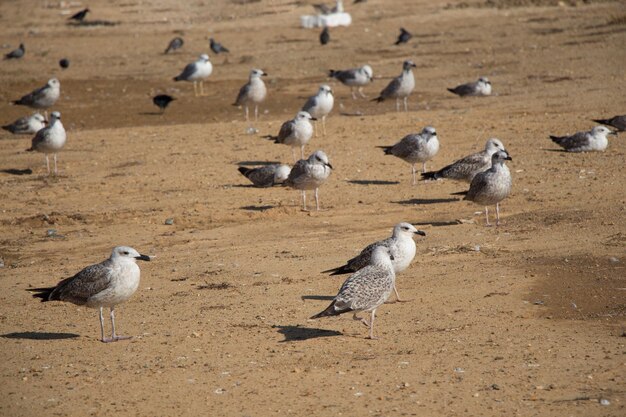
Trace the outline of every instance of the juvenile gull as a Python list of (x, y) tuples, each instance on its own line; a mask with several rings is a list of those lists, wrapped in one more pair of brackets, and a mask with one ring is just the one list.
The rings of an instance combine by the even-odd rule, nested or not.
[[(377, 247), (382, 246), (388, 248), (390, 254), (392, 258), (391, 262), (396, 274), (400, 273), (407, 269), (414, 258), (416, 253), (416, 245), (413, 239), (414, 235), (426, 236), (425, 232), (418, 230), (409, 223), (403, 222), (396, 225), (393, 230), (392, 236), (386, 239), (372, 243), (366, 247), (355, 257), (347, 261), (345, 265), (321, 272), (323, 273), (332, 273), (329, 275), (340, 275), (355, 272), (365, 267), (371, 263), (372, 254)], [(395, 282), (393, 288), (397, 301), (402, 302), (397, 291)]]
[(239, 167), (238, 171), (252, 182), (255, 187), (263, 188), (270, 187), (278, 184), (282, 184), (288, 177), (291, 170), (290, 166), (279, 164), (271, 164), (263, 167), (255, 168)]
[(498, 151), (506, 151), (504, 146), (500, 140), (496, 138), (492, 138), (487, 141), (483, 151), (466, 156), (437, 171), (425, 172), (421, 174), (424, 179), (432, 180), (441, 179), (449, 179), (471, 183), (475, 175), (490, 168), (492, 163), (491, 160), (494, 153)]
[(608, 140), (607, 135), (616, 135), (616, 133), (603, 126), (595, 126), (590, 131), (578, 132), (570, 136), (550, 136), (551, 140), (559, 145), (569, 152), (604, 151), (608, 145)]
[[(101, 333), (101, 341), (106, 343), (131, 338), (130, 336), (116, 335), (114, 307), (128, 300), (138, 288), (140, 277), (140, 270), (135, 260), (151, 261), (149, 256), (139, 254), (134, 248), (123, 246), (119, 246), (114, 248), (110, 258), (98, 264), (88, 266), (72, 277), (62, 280), (55, 287), (28, 289), (34, 293), (33, 297), (42, 299), (42, 302), (53, 301), (64, 301), (79, 305), (83, 305), (90, 308), (99, 308), (99, 314)], [(103, 307), (110, 307), (110, 316), (112, 328), (111, 338), (105, 338), (104, 331)]]
[(203, 81), (211, 75), (213, 68), (211, 63), (207, 54), (201, 54), (196, 62), (188, 64), (178, 76), (174, 77), (174, 81), (186, 81), (193, 82), (195, 95), (198, 96), (197, 85), (198, 81), (200, 84), (200, 95), (204, 95), (203, 86)]
[(504, 161), (512, 159), (507, 152), (497, 151), (492, 156), (492, 166), (487, 170), (476, 175), (471, 182), (470, 188), (464, 199), (485, 206), (486, 225), (490, 226), (487, 206), (496, 204), (496, 226), (499, 225), (499, 203), (503, 200), (510, 194), (512, 183), (510, 172)]
[(43, 116), (39, 113), (34, 113), (33, 115), (20, 118), (15, 121), (11, 124), (2, 126), (3, 129), (8, 131), (14, 134), (32, 134), (36, 133), (41, 129), (45, 127), (45, 120)]
[(60, 96), (60, 83), (57, 78), (52, 78), (42, 87), (37, 89), (15, 101), (13, 101), (13, 104), (26, 106), (37, 109), (41, 108), (45, 109), (54, 105)]
[(313, 134), (313, 127), (309, 120), (317, 120), (305, 111), (300, 111), (295, 118), (283, 123), (280, 129), (278, 136), (267, 135), (266, 138), (274, 140), (275, 143), (289, 145), (292, 149), (292, 154), (295, 162), (297, 159), (295, 152), (295, 148), (300, 147), (301, 153), (301, 158), (304, 159), (304, 147), (310, 140)]
[(175, 98), (170, 96), (166, 94), (160, 94), (153, 97), (153, 102), (161, 111), (163, 114), (165, 110), (172, 101), (176, 100)]
[(327, 155), (323, 151), (319, 150), (312, 153), (307, 160), (302, 159), (296, 162), (284, 184), (295, 189), (301, 190), (303, 205), (303, 210), (307, 211), (306, 198), (306, 190), (315, 190), (316, 210), (319, 210), (319, 203), (318, 190), (321, 185), (325, 183), (330, 174), (333, 167), (329, 162)]
[(57, 154), (63, 147), (66, 141), (66, 132), (61, 121), (61, 114), (56, 111), (51, 113), (51, 119), (49, 125), (39, 130), (32, 140), (31, 148), (27, 149), (27, 151), (37, 151), (45, 154), (47, 170), (48, 175), (50, 175), (49, 156), (52, 152), (54, 156), (54, 174), (58, 174), (57, 165)]
[(400, 28), (400, 33), (395, 43), (395, 45), (399, 45), (403, 43), (407, 43), (412, 37), (413, 35), (405, 29), (404, 28)]
[[(389, 249), (384, 246), (377, 246), (371, 256), (370, 264), (357, 271), (346, 280), (329, 306), (323, 311), (311, 317), (313, 319), (329, 316), (335, 316), (352, 311), (354, 320), (359, 320), (369, 327), (369, 339), (375, 339), (373, 331), (376, 309), (388, 299), (395, 285), (395, 274)], [(369, 324), (364, 318), (359, 318), (356, 314), (362, 311), (371, 312)]]
[(416, 163), (422, 162), (422, 172), (425, 172), (426, 161), (432, 159), (437, 153), (439, 149), (439, 143), (435, 128), (431, 126), (427, 126), (418, 134), (410, 134), (406, 136), (393, 146), (377, 146), (383, 149), (386, 155), (393, 155), (411, 164), (412, 166), (412, 183), (414, 186), (417, 182), (416, 173)]
[(362, 91), (362, 87), (373, 81), (373, 69), (368, 65), (364, 65), (364, 66), (357, 68), (345, 70), (329, 70), (329, 76), (338, 80), (343, 84), (351, 88), (352, 99), (356, 99), (355, 88), (363, 99), (365, 96)]
[(401, 74), (390, 82), (381, 92), (379, 96), (371, 101), (381, 102), (392, 97), (396, 99), (396, 110), (400, 111), (400, 99), (403, 99), (404, 105), (404, 110), (408, 111), (407, 99), (415, 88), (415, 81), (412, 69), (417, 66), (412, 61), (408, 60), (403, 63), (403, 70)]
[(216, 55), (220, 53), (229, 53), (230, 51), (220, 43), (216, 41), (212, 38), (210, 38), (210, 47), (211, 49)]
[(324, 28), (320, 34), (319, 38), (321, 46), (322, 45), (327, 45), (330, 40), (330, 36), (328, 27), (324, 27)]
[(20, 43), (19, 47), (16, 49), (6, 54), (4, 57), (5, 60), (10, 59), (19, 59), (23, 57), (25, 53), (25, 47), (23, 43)]
[(181, 48), (184, 44), (184, 40), (180, 37), (176, 37), (172, 39), (168, 45), (168, 46), (164, 52), (164, 54), (166, 54), (172, 51), (174, 51)]
[(626, 115), (618, 115), (608, 119), (594, 119), (595, 122), (598, 123), (610, 126), (616, 128), (618, 131), (623, 132), (621, 131), (626, 131)]
[(74, 20), (80, 22), (82, 22), (85, 18), (88, 12), (89, 14), (90, 10), (91, 9), (87, 8), (76, 13), (67, 19), (70, 20)]
[(308, 98), (301, 110), (309, 113), (314, 120), (321, 119), (323, 130), (323, 134), (326, 135), (325, 122), (326, 116), (333, 110), (334, 100), (332, 89), (327, 85), (321, 85), (317, 94)]
[(477, 81), (460, 85), (454, 88), (448, 88), (448, 92), (449, 91), (461, 97), (466, 96), (487, 96), (491, 94), (492, 90), (491, 82), (485, 77), (480, 77)]
[(267, 73), (260, 69), (252, 69), (249, 76), (249, 80), (240, 90), (236, 100), (233, 106), (244, 106), (245, 110), (245, 120), (249, 121), (249, 112), (248, 105), (253, 102), (255, 109), (255, 121), (258, 121), (258, 105), (266, 99), (267, 91), (265, 84), (261, 78), (263, 76), (267, 76)]

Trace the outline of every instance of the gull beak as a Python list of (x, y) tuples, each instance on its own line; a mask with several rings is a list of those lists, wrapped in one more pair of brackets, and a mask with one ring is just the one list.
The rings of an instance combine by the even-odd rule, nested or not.
[(260, 75), (264, 76), (268, 76), (269, 75), (265, 72), (264, 72)]
[(504, 159), (507, 160), (512, 161), (512, 159), (510, 155), (509, 156), (507, 152), (507, 157)]
[(415, 63), (414, 63), (409, 66), (416, 68), (417, 67)]
[(138, 260), (149, 261), (151, 260), (151, 257), (146, 255), (141, 255), (137, 257), (134, 258)]
[(312, 117), (311, 116), (310, 120), (315, 121), (317, 121), (319, 119)]
[(611, 131), (607, 134), (610, 135), (616, 136), (619, 134), (615, 131)]
[(426, 236), (426, 233), (424, 231), (418, 230), (413, 233), (419, 235), (423, 236)]
[(332, 165), (330, 163), (326, 163), (328, 164), (324, 164), (327, 166), (332, 169), (333, 169)]

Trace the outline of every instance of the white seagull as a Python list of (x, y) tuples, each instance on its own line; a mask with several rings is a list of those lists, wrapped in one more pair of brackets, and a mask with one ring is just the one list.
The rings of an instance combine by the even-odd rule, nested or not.
[[(18, 100), (13, 101), (13, 104), (18, 105), (24, 105), (36, 109), (46, 109), (54, 105), (60, 96), (60, 83), (58, 79), (52, 78), (43, 86), (22, 97)], [(47, 117), (47, 111), (46, 113), (46, 119)]]
[(213, 67), (207, 54), (201, 54), (198, 60), (192, 63), (188, 64), (178, 76), (174, 77), (174, 81), (186, 81), (193, 82), (194, 88), (194, 93), (197, 97), (198, 95), (197, 83), (199, 82), (200, 86), (200, 95), (204, 95), (203, 86), (203, 81), (210, 76), (213, 70)]
[(426, 161), (432, 159), (437, 153), (439, 149), (439, 142), (435, 128), (431, 126), (427, 126), (418, 134), (410, 134), (406, 136), (393, 146), (378, 146), (384, 150), (386, 155), (393, 155), (411, 164), (412, 166), (412, 183), (414, 186), (417, 182), (416, 175), (416, 163), (422, 162), (422, 172), (425, 172)]
[(315, 119), (307, 111), (300, 111), (295, 118), (283, 123), (277, 136), (268, 135), (264, 137), (275, 141), (275, 143), (289, 145), (292, 149), (292, 154), (295, 162), (297, 159), (295, 152), (295, 148), (299, 147), (301, 151), (301, 159), (304, 159), (304, 147), (310, 140), (313, 134), (313, 127), (310, 121)]
[(253, 183), (253, 186), (261, 188), (271, 187), (278, 184), (282, 184), (288, 177), (291, 170), (289, 166), (281, 164), (272, 164), (256, 168), (238, 167), (238, 171)]
[(480, 77), (477, 81), (460, 85), (454, 88), (448, 88), (448, 92), (449, 91), (457, 95), (462, 97), (467, 96), (486, 96), (491, 95), (492, 89), (491, 82), (485, 77)]
[(373, 81), (373, 69), (368, 65), (364, 65), (364, 66), (357, 68), (345, 70), (329, 70), (329, 76), (336, 79), (345, 85), (351, 88), (352, 99), (356, 99), (355, 91), (357, 91), (362, 98), (366, 98), (362, 90), (363, 87)]
[(570, 136), (550, 136), (551, 140), (569, 152), (604, 151), (608, 146), (608, 140), (607, 135), (616, 135), (616, 133), (603, 126), (595, 126), (590, 131), (578, 132)]
[(57, 165), (57, 153), (64, 147), (66, 140), (66, 132), (61, 121), (61, 114), (57, 111), (51, 113), (51, 119), (49, 125), (39, 130), (32, 140), (31, 148), (27, 149), (27, 151), (37, 151), (45, 154), (47, 170), (48, 175), (50, 175), (49, 154), (53, 154), (54, 162), (54, 174), (58, 174)]
[(307, 212), (306, 197), (306, 190), (315, 190), (316, 210), (319, 210), (319, 203), (318, 190), (321, 185), (324, 184), (330, 175), (333, 168), (328, 159), (327, 155), (323, 151), (319, 150), (311, 154), (307, 160), (302, 159), (296, 162), (284, 184), (302, 192), (303, 210)]
[(392, 97), (396, 99), (396, 110), (400, 112), (400, 99), (402, 99), (404, 103), (404, 110), (408, 112), (408, 105), (407, 100), (415, 87), (415, 81), (412, 69), (417, 66), (412, 61), (408, 60), (403, 63), (403, 71), (399, 76), (395, 78), (383, 89), (378, 97), (372, 100), (373, 101), (381, 102)]
[(323, 134), (326, 135), (325, 122), (326, 116), (333, 110), (334, 100), (332, 89), (327, 85), (321, 85), (317, 94), (308, 98), (301, 110), (309, 113), (314, 119), (322, 119)]
[(44, 128), (46, 124), (44, 116), (39, 113), (35, 113), (30, 116), (26, 116), (18, 119), (12, 123), (8, 125), (2, 126), (3, 129), (8, 131), (14, 134), (33, 134)]
[(240, 90), (236, 100), (233, 106), (244, 106), (245, 110), (245, 120), (248, 121), (249, 117), (249, 111), (248, 107), (249, 103), (253, 103), (255, 107), (255, 121), (258, 121), (258, 105), (266, 99), (267, 91), (265, 84), (261, 78), (263, 76), (267, 76), (267, 73), (260, 69), (252, 69), (249, 76), (249, 80)]

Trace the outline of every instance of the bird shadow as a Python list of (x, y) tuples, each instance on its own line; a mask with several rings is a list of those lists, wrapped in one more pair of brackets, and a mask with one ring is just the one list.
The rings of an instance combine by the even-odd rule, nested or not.
[(164, 114), (165, 113), (159, 112), (140, 112), (139, 115), (156, 116), (160, 116)]
[(80, 337), (78, 334), (70, 333), (61, 333), (39, 332), (14, 332), (1, 335), (1, 337), (11, 339), (17, 339), (40, 340), (58, 340), (75, 338)]
[(456, 198), (449, 198), (427, 199), (421, 199), (417, 198), (419, 199), (415, 199), (396, 201), (391, 201), (396, 204), (411, 205), (423, 205), (434, 204), (454, 202), (460, 201)]
[(262, 166), (269, 165), (279, 164), (282, 162), (276, 161), (258, 161), (252, 160), (254, 161), (241, 161), (236, 163), (236, 165), (242, 166), (253, 165), (264, 165)]
[(457, 220), (453, 220), (455, 221), (443, 221), (423, 222), (412, 222), (411, 224), (415, 225), (416, 226), (423, 226), (427, 225), (435, 227), (437, 227), (452, 226), (461, 224), (462, 223)]
[(308, 328), (297, 326), (286, 326), (274, 325), (273, 328), (278, 329), (277, 331), (286, 337), (280, 343), (295, 341), (300, 341), (323, 337), (339, 336), (343, 334), (337, 331), (314, 328)]
[(318, 295), (304, 295), (300, 297), (303, 300), (325, 300), (329, 301), (334, 299), (334, 296)]
[(250, 206), (245, 206), (239, 207), (243, 210), (252, 211), (263, 212), (271, 209), (275, 207), (271, 205), (258, 205), (260, 206), (254, 205), (248, 205)]
[(547, 148), (543, 148), (542, 150), (550, 152), (561, 153), (568, 153), (565, 149)]
[(32, 169), (26, 168), (28, 169), (4, 169), (0, 170), (0, 172), (5, 173), (12, 175), (16, 175), (20, 176), (21, 175), (30, 175), (33, 173)]
[(375, 180), (349, 180), (348, 183), (360, 185), (396, 185), (400, 183), (399, 181), (395, 181)]

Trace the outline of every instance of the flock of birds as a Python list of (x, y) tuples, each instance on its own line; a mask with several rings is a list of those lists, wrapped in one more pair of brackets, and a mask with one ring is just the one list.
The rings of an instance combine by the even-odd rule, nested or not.
[[(369, 326), (369, 338), (375, 338), (373, 328), (376, 309), (395, 292), (397, 301), (401, 301), (396, 286), (396, 275), (408, 268), (416, 253), (414, 235), (426, 235), (411, 224), (402, 222), (395, 226), (391, 237), (371, 244), (344, 265), (323, 272), (333, 275), (350, 274), (329, 306), (311, 319), (353, 312), (354, 318)], [(438, 153), (440, 145), (435, 127), (427, 126), (418, 133), (410, 133), (393, 145), (381, 146), (385, 154), (395, 156), (411, 165), (412, 184), (417, 184), (417, 164), (422, 163), (421, 177), (424, 181), (446, 179), (470, 183), (464, 199), (485, 206), (486, 225), (490, 225), (488, 206), (496, 207), (496, 226), (500, 223), (500, 204), (510, 193), (513, 182), (506, 162), (512, 159), (501, 140), (494, 138), (487, 139), (484, 150), (464, 157), (436, 171), (426, 171), (426, 163)], [(328, 180), (333, 168), (325, 151), (317, 150), (305, 158), (305, 148), (317, 131), (316, 123), (320, 120), (322, 134), (326, 136), (326, 119), (334, 107), (334, 93), (329, 85), (322, 84), (315, 95), (308, 98), (294, 118), (284, 122), (276, 136), (270, 134), (266, 138), (291, 148), (295, 165), (273, 164), (255, 168), (239, 167), (239, 171), (257, 187), (288, 186), (301, 191), (303, 209), (307, 210), (306, 191), (314, 191), (316, 210), (320, 209), (319, 188)], [(110, 258), (98, 264), (90, 266), (53, 287), (30, 289), (43, 301), (64, 301), (100, 309), (101, 342), (109, 342), (125, 339), (115, 331), (115, 306), (129, 299), (138, 288), (140, 273), (136, 260), (150, 261), (149, 257), (125, 245), (114, 248)], [(57, 155), (66, 144), (67, 136), (58, 111), (52, 111), (48, 122), (47, 110), (52, 108), (60, 97), (60, 81), (53, 77), (43, 86), (12, 102), (45, 112), (45, 116), (37, 112), (2, 127), (13, 134), (34, 134), (29, 150), (45, 154), (47, 173), (51, 175), (49, 155), (53, 155), (54, 175), (58, 174)], [(590, 130), (567, 136), (549, 136), (553, 141), (569, 152), (604, 151), (608, 145), (607, 135), (617, 134), (604, 126), (596, 126)], [(373, 101), (380, 102), (395, 99), (397, 112), (402, 107), (408, 112), (408, 99), (415, 88), (414, 61), (405, 60), (399, 75), (391, 80)], [(254, 106), (254, 117), (258, 120), (258, 107), (267, 98), (267, 89), (262, 77), (267, 75), (262, 69), (252, 69), (247, 83), (242, 86), (233, 105), (244, 107), (245, 120), (249, 120), (249, 107)], [(349, 87), (353, 99), (366, 98), (362, 89), (373, 81), (373, 69), (369, 64), (357, 68), (329, 71), (328, 76)], [(195, 95), (204, 95), (203, 82), (214, 72), (208, 54), (201, 54), (197, 61), (188, 64), (173, 80), (193, 83)], [(476, 81), (447, 89), (460, 97), (492, 95), (492, 84), (485, 76)], [(621, 131), (626, 130), (626, 115), (594, 121)], [(176, 98), (160, 93), (152, 101), (163, 111)], [(5, 60), (23, 59), (26, 50), (23, 43), (18, 48), (5, 55)], [(111, 337), (105, 337), (103, 308), (109, 308), (112, 331)], [(175, 37), (167, 46), (165, 53), (173, 52), (185, 45), (182, 37)], [(214, 54), (229, 53), (228, 49), (211, 37), (210, 47)], [(402, 27), (395, 45), (409, 42), (413, 35)], [(82, 22), (90, 10), (84, 9), (69, 18)], [(358, 312), (370, 312), (370, 321), (358, 317)], [(322, 9), (319, 5), (320, 13), (333, 13), (333, 8)], [(334, 8), (343, 10), (343, 5), (339, 0)]]

